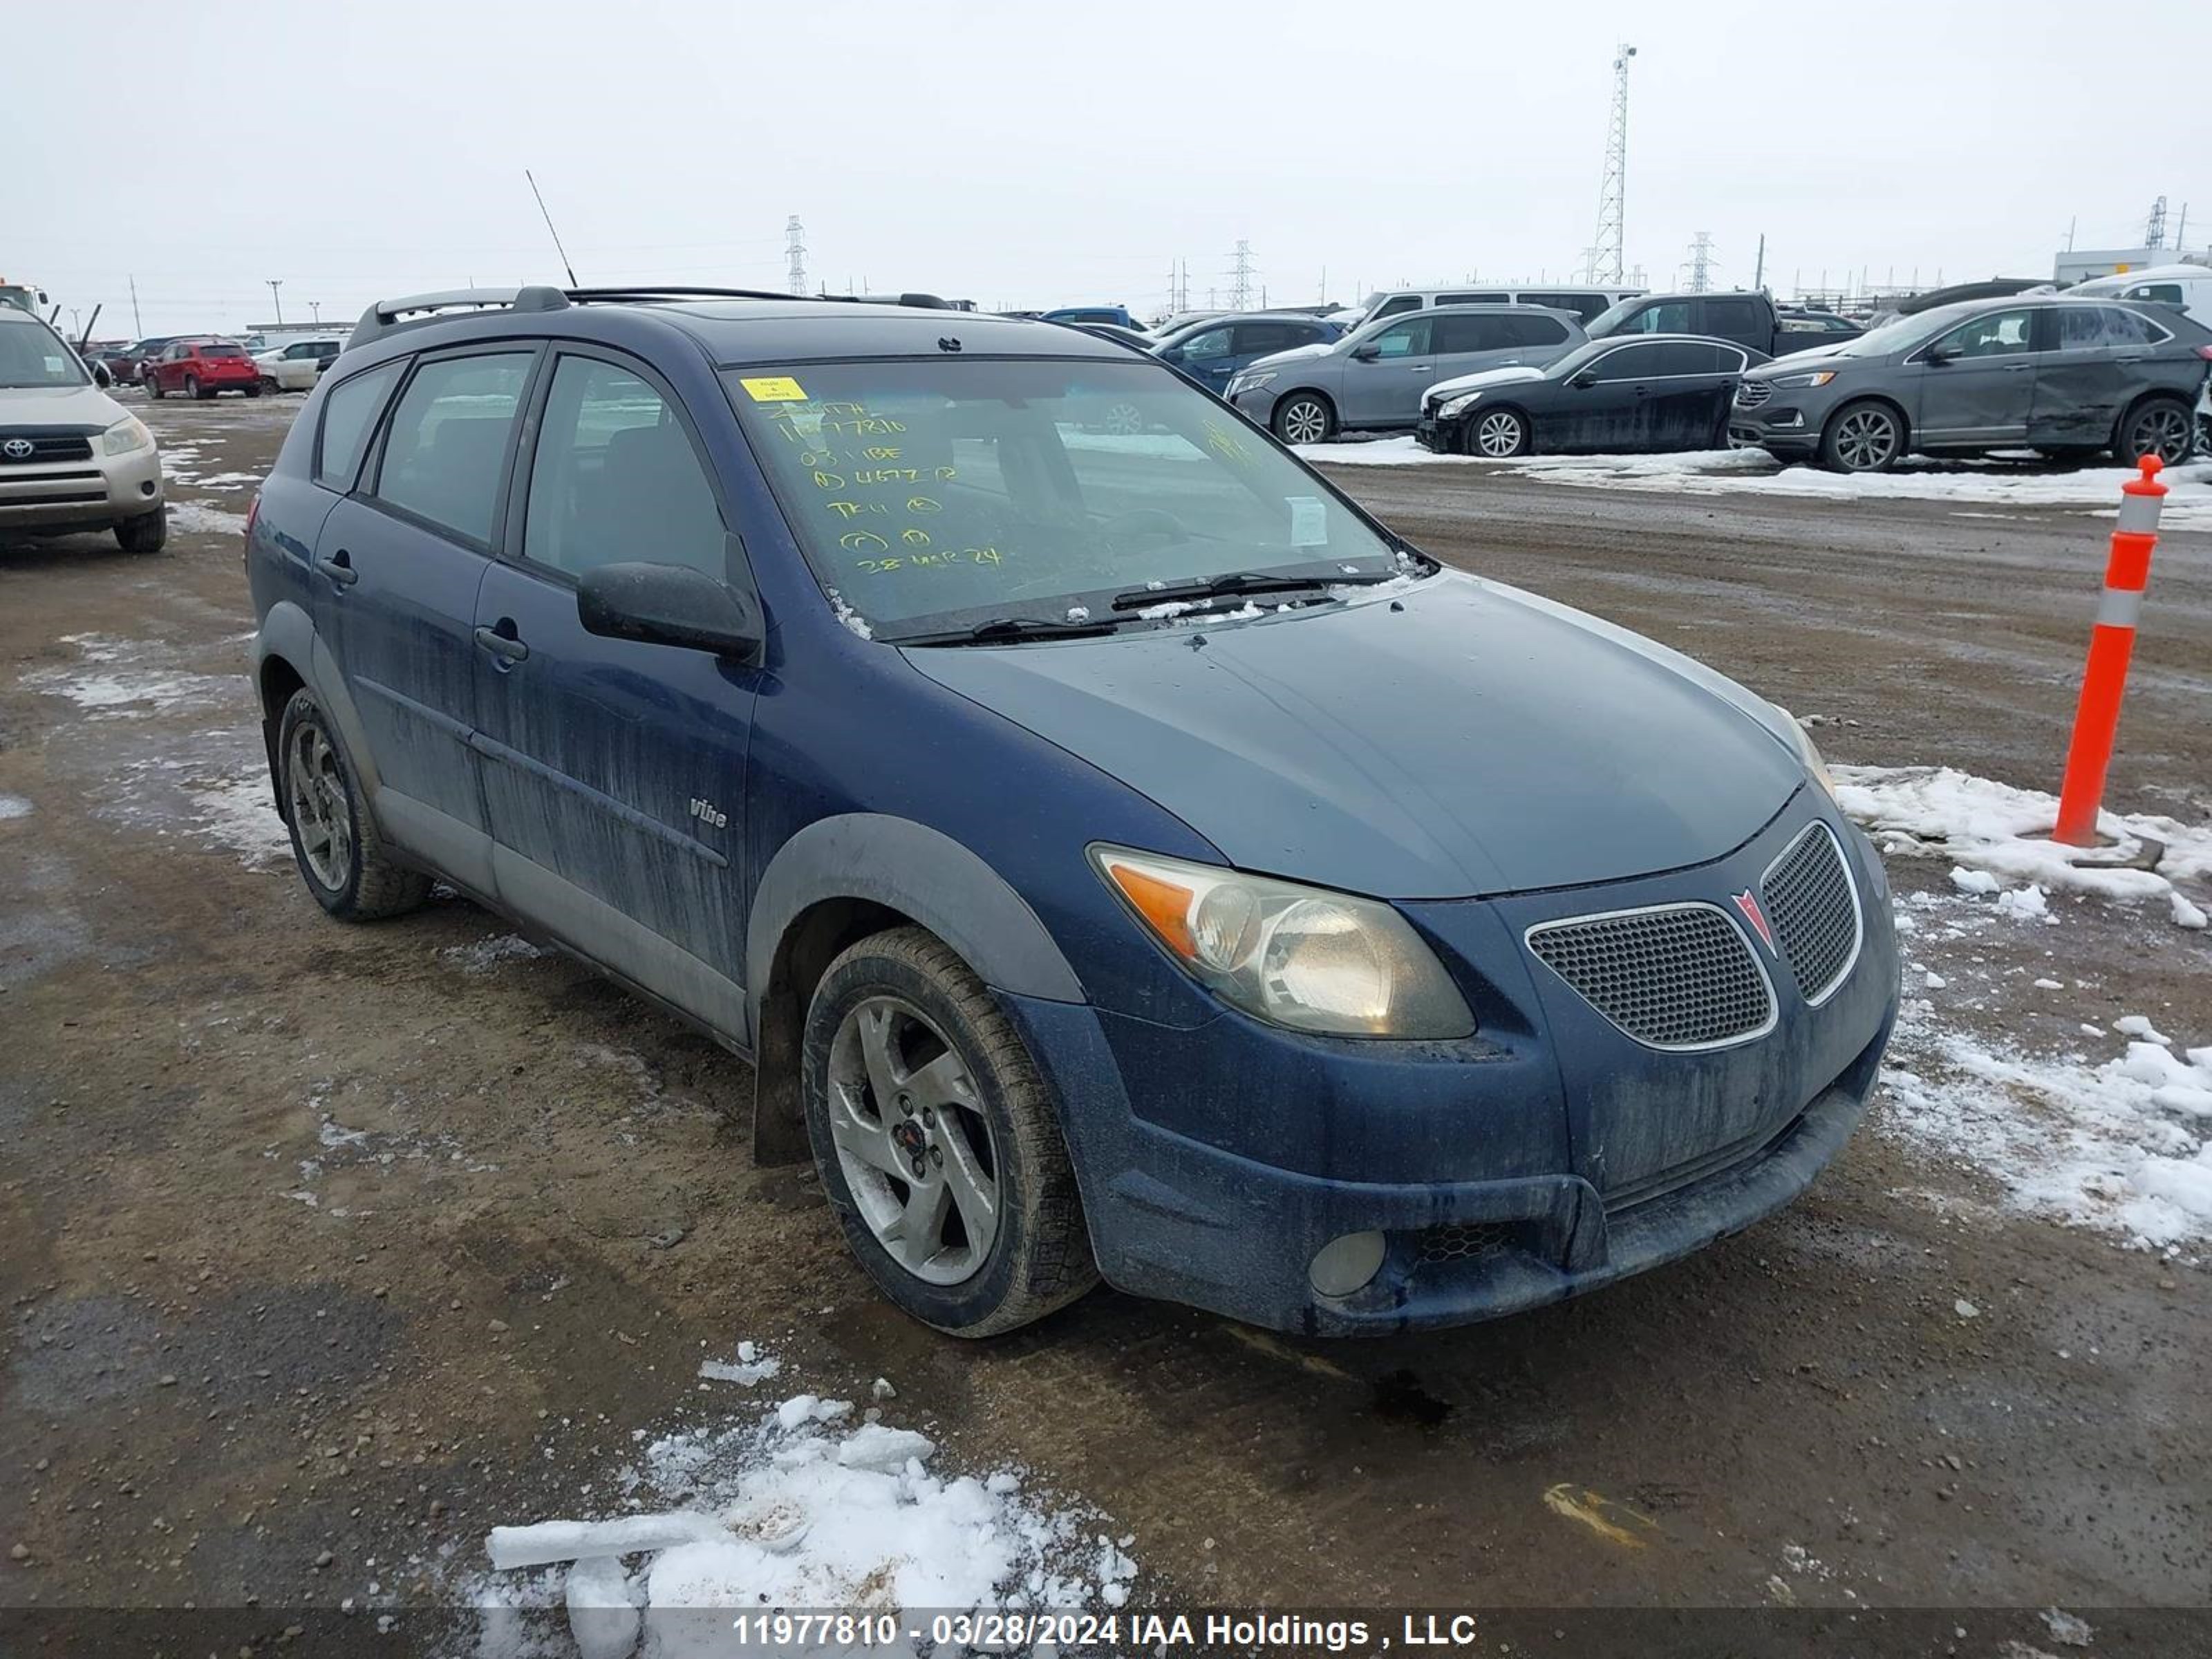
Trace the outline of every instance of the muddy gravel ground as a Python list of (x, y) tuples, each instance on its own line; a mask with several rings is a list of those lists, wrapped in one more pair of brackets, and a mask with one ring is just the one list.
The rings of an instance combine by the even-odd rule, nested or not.
[[(1348, 1346), (1304, 1343), (1103, 1291), (1028, 1334), (978, 1347), (937, 1338), (881, 1304), (842, 1250), (810, 1173), (750, 1163), (743, 1068), (711, 1044), (458, 898), (396, 923), (351, 929), (325, 919), (292, 872), (260, 775), (239, 529), (299, 398), (145, 406), (179, 471), (170, 550), (133, 559), (101, 537), (0, 546), (0, 1574), (25, 1650), (83, 1650), (98, 1608), (404, 1609), (453, 1605), (494, 1523), (610, 1511), (635, 1431), (763, 1404), (695, 1370), (752, 1339), (783, 1358), (779, 1389), (857, 1397), (892, 1378), (898, 1419), (938, 1436), (951, 1467), (1013, 1465), (1133, 1543), (1145, 1602), (1861, 1609), (1850, 1650), (1988, 1653), (2063, 1644), (2036, 1608), (2089, 1609), (2094, 1652), (2182, 1651), (2198, 1638), (2141, 1612), (2212, 1601), (2212, 1332), (2199, 1262), (2017, 1210), (1972, 1165), (1873, 1119), (1805, 1200), (1742, 1237), (1577, 1304), (1465, 1331)], [(1439, 556), (1596, 611), (1698, 654), (1807, 715), (1834, 760), (1951, 766), (2052, 789), (2110, 521), (2050, 508), (1967, 516), (1931, 501), (1847, 505), (1568, 489), (1474, 467), (1342, 470), (1345, 487)], [(2151, 909), (2069, 899), (2058, 927), (1954, 929), (1914, 941), (1915, 963), (1989, 994), (1960, 1000), (1961, 1028), (2056, 1050), (2085, 1022), (2139, 1011), (2191, 1044), (2212, 1042), (2208, 942)], [(2195, 823), (2212, 816), (2212, 535), (2174, 534), (2160, 547), (2112, 799)], [(1899, 894), (1949, 903), (1942, 863), (1898, 863)], [(2055, 969), (2077, 989), (2043, 1002), (1997, 989)], [(1863, 1609), (1945, 1608), (1909, 1629)]]

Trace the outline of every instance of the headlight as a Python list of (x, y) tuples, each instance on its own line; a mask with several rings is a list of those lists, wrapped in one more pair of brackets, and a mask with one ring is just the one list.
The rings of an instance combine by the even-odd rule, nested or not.
[(1385, 903), (1241, 872), (1101, 845), (1090, 849), (1094, 866), (1145, 927), (1185, 970), (1225, 1000), (1261, 1018), (1288, 1029), (1341, 1036), (1424, 1039), (1459, 1038), (1473, 1033), (1476, 1024), (1455, 985), (1404, 918)]
[(123, 455), (154, 447), (154, 438), (149, 428), (137, 417), (131, 416), (111, 425), (103, 433), (101, 441), (102, 453), (108, 455)]
[(1447, 419), (1455, 418), (1472, 406), (1482, 394), (1480, 391), (1470, 391), (1453, 396), (1441, 404), (1437, 410), (1437, 418)]
[(1780, 734), (1791, 743), (1814, 781), (1833, 799), (1835, 793), (1834, 782), (1817, 747), (1802, 725), (1785, 708), (1778, 704), (1774, 706), (1782, 717), (1783, 729)]
[(1239, 392), (1261, 389), (1273, 383), (1277, 377), (1276, 373), (1272, 371), (1255, 374), (1243, 374), (1237, 376), (1232, 389)]
[(1778, 389), (1793, 389), (1824, 386), (1836, 378), (1836, 370), (1821, 370), (1791, 374), (1771, 378), (1768, 383)]

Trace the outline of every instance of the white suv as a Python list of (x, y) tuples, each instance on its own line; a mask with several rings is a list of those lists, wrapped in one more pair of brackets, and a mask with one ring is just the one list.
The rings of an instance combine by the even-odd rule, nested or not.
[(167, 538), (161, 471), (155, 439), (146, 425), (98, 388), (75, 352), (41, 319), (10, 307), (0, 305), (0, 542), (16, 535), (109, 528), (127, 553), (157, 553)]

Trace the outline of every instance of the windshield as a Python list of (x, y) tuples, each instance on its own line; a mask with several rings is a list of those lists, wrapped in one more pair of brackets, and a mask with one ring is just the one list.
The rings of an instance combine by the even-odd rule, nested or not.
[[(1398, 568), (1392, 547), (1316, 477), (1171, 370), (1143, 362), (945, 359), (800, 364), (774, 376), (732, 371), (727, 387), (804, 551), (824, 586), (878, 638), (943, 633), (1004, 617), (1107, 622), (1117, 597), (1236, 575), (1374, 580)], [(1121, 613), (1149, 622), (1141, 605)]]
[(1907, 349), (1986, 308), (1988, 301), (1971, 301), (1940, 307), (1911, 316), (1899, 317), (1856, 338), (1831, 349), (1826, 355), (1839, 357), (1873, 357)]
[(34, 319), (28, 323), (0, 323), (0, 388), (15, 389), (79, 386), (88, 383), (90, 377), (74, 353), (46, 324)]

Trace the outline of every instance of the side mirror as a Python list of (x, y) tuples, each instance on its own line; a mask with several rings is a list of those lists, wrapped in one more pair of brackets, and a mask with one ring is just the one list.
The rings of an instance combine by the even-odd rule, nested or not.
[(1164, 349), (1157, 354), (1160, 361), (1171, 366), (1181, 366), (1185, 360), (1184, 354), (1180, 347)]
[(1370, 342), (1362, 343), (1353, 348), (1350, 355), (1355, 360), (1364, 362), (1373, 361), (1379, 357), (1380, 349), (1377, 344)]
[(1946, 364), (1956, 361), (1964, 356), (1963, 349), (1954, 343), (1945, 343), (1931, 346), (1925, 355), (1925, 361), (1931, 364)]
[(1578, 372), (1570, 378), (1567, 383), (1570, 386), (1577, 389), (1588, 389), (1598, 383), (1597, 378), (1593, 371), (1586, 369)]
[(723, 583), (690, 567), (651, 562), (621, 562), (600, 566), (585, 574), (579, 584), (577, 599), (580, 619), (586, 631), (600, 636), (702, 650), (742, 661), (756, 658), (764, 642), (765, 630), (755, 601)]

